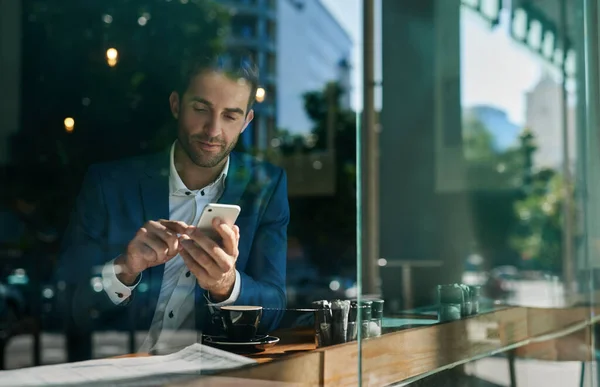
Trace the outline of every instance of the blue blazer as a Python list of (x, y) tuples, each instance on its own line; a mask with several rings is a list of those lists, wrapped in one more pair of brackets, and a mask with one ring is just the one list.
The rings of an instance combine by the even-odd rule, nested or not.
[[(99, 284), (102, 265), (125, 251), (127, 244), (147, 220), (169, 219), (169, 151), (158, 154), (91, 166), (86, 175), (65, 236), (57, 272), (57, 281), (63, 281), (69, 290), (72, 315), (75, 326), (84, 330), (123, 327), (133, 320), (137, 329), (149, 329), (151, 324), (161, 287), (164, 265), (153, 267), (143, 272), (141, 281), (128, 302), (115, 306), (104, 291), (93, 290), (94, 281)], [(245, 155), (232, 152), (224, 192), (218, 203), (237, 204), (242, 210), (236, 223), (240, 229), (239, 256), (235, 265), (241, 276), (241, 293), (235, 304), (246, 305), (258, 305), (278, 310), (264, 310), (260, 330), (265, 333), (278, 327), (286, 304), (285, 277), (286, 273), (287, 229), (289, 218), (286, 175), (282, 169)], [(206, 304), (205, 291), (197, 285), (195, 294), (197, 330), (210, 330), (210, 322), (214, 317)]]

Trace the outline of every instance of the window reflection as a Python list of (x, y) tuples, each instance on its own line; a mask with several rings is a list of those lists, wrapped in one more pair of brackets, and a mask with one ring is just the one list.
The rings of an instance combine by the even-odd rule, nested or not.
[[(294, 309), (313, 307), (315, 301), (334, 300), (385, 299), (382, 333), (433, 327), (436, 332), (418, 343), (437, 347), (437, 362), (464, 361), (446, 341), (448, 332), (464, 332), (465, 340), (487, 354), (517, 337), (493, 317), (498, 310), (525, 307), (562, 308), (589, 295), (595, 274), (590, 265), (595, 258), (595, 137), (589, 133), (596, 117), (589, 112), (595, 70), (584, 48), (596, 44), (583, 19), (593, 1), (465, 0), (458, 1), (252, 0), (107, 1), (87, 6), (50, 0), (0, 1), (0, 95), (0, 243), (0, 339), (8, 343), (4, 360), (8, 368), (141, 352), (169, 352), (206, 335), (227, 335), (219, 303), (264, 307), (258, 333), (271, 334), (283, 328), (313, 330), (315, 317)], [(214, 203), (239, 205), (232, 246), (204, 246), (207, 250), (229, 249), (226, 274), (211, 282), (188, 266), (179, 251), (179, 242), (192, 250), (203, 242), (178, 240), (176, 248), (160, 237), (160, 218), (185, 222), (181, 229), (169, 222), (169, 233), (181, 238), (199, 219), (206, 205)], [(468, 323), (455, 331), (439, 322), (439, 286), (481, 291), (481, 313), (465, 313), (448, 301), (444, 320)], [(141, 267), (124, 258), (154, 247), (157, 238), (167, 244), (156, 255), (176, 261)], [(468, 365), (466, 373), (492, 380), (494, 359)], [(130, 243), (153, 226), (155, 233), (135, 250)], [(541, 327), (514, 315), (509, 323), (535, 330)], [(218, 332), (194, 329), (197, 321), (223, 329)], [(373, 29), (363, 12), (374, 4)], [(215, 58), (214, 69), (198, 58)], [(403, 353), (389, 351), (389, 358), (402, 359)]]

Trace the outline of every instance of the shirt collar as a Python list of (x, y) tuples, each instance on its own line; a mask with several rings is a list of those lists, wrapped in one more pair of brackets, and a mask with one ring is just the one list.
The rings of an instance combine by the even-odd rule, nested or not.
[[(195, 193), (200, 190), (191, 190), (186, 187), (175, 167), (174, 160), (175, 142), (171, 145), (170, 154), (170, 162), (169, 185), (169, 191), (170, 195), (179, 194), (184, 194), (187, 192), (193, 192)], [(205, 188), (211, 187), (217, 184), (221, 184), (224, 186), (225, 181), (229, 168), (230, 162), (230, 158), (228, 155), (226, 163), (221, 173), (216, 180)]]

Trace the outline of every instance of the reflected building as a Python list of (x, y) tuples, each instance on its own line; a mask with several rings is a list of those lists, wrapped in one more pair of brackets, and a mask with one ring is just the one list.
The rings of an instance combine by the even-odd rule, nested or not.
[[(526, 125), (534, 134), (537, 147), (534, 157), (534, 167), (560, 169), (563, 161), (563, 130), (562, 85), (551, 78), (549, 74), (544, 74), (539, 81), (526, 95)], [(575, 109), (571, 106), (567, 107), (567, 127), (569, 138), (569, 150), (571, 165), (575, 157)]]
[(295, 133), (308, 133), (312, 128), (313, 124), (306, 114), (304, 107), (303, 94), (312, 91), (320, 91), (328, 82), (337, 81), (347, 91), (340, 101), (342, 108), (350, 108), (350, 59), (353, 43), (349, 35), (320, 0), (287, 0), (278, 2), (277, 51), (277, 127)]
[(231, 60), (238, 61), (245, 55), (250, 55), (258, 67), (260, 74), (260, 86), (265, 89), (265, 100), (261, 103), (257, 103), (254, 107), (256, 117), (243, 134), (241, 140), (246, 147), (256, 147), (262, 149), (266, 147), (269, 138), (276, 128), (275, 115), (277, 74), (276, 70), (277, 56), (277, 29), (278, 19), (277, 10), (278, 0), (220, 0), (219, 2), (229, 8), (231, 16), (230, 23), (230, 33), (226, 40), (226, 47), (227, 55)]
[(464, 109), (464, 114), (471, 115), (483, 124), (493, 137), (495, 147), (497, 151), (503, 151), (511, 147), (518, 145), (518, 140), (520, 132), (520, 127), (509, 120), (507, 113), (503, 110), (493, 106), (485, 105), (477, 105)]
[[(231, 9), (230, 34), (226, 41), (227, 56), (234, 60), (239, 60), (238, 55), (250, 54), (259, 67), (261, 86), (265, 88), (266, 97), (263, 102), (255, 105), (256, 118), (243, 135), (243, 142), (247, 146), (265, 149), (277, 129), (285, 129), (295, 133), (309, 133), (313, 126), (304, 109), (303, 94), (310, 91), (322, 90), (327, 82), (338, 81), (347, 91), (350, 87), (350, 65), (349, 60), (353, 44), (351, 38), (320, 0), (221, 0), (220, 2)], [(349, 91), (343, 98), (342, 105), (350, 108), (350, 96)]]

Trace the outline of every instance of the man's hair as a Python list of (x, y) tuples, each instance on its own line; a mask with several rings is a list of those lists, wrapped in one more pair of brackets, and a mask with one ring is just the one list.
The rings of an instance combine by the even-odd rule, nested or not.
[(250, 87), (250, 95), (247, 107), (247, 112), (251, 109), (255, 101), (259, 80), (259, 73), (258, 68), (247, 55), (240, 55), (234, 60), (232, 56), (226, 55), (220, 55), (211, 57), (201, 56), (192, 58), (184, 61), (181, 71), (177, 92), (182, 96), (187, 90), (193, 78), (204, 72), (213, 71), (224, 74), (229, 78), (236, 81), (242, 79), (246, 81)]

